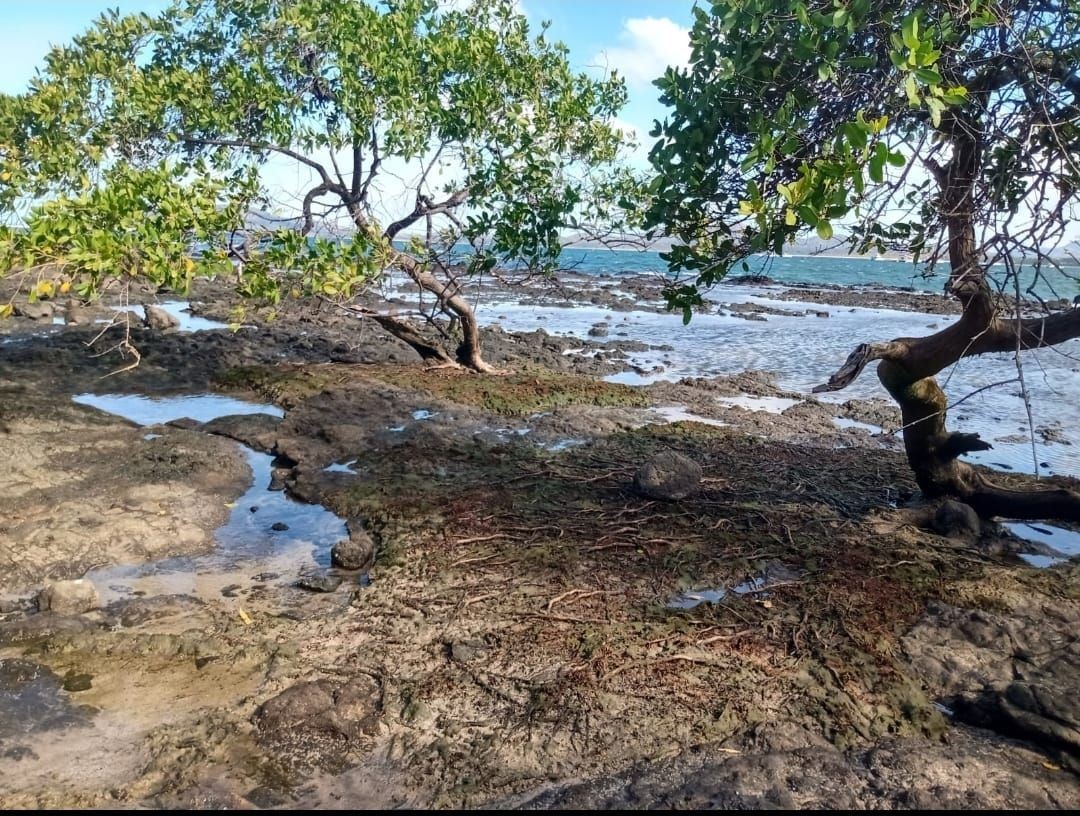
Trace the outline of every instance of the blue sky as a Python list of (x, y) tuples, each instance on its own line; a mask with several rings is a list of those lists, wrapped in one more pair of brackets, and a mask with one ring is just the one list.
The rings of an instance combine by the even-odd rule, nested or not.
[[(633, 133), (639, 144), (630, 158), (633, 165), (644, 170), (652, 140), (647, 136), (655, 119), (664, 116), (664, 109), (656, 102), (658, 91), (650, 83), (670, 64), (680, 64), (689, 57), (687, 36), (693, 0), (516, 0), (537, 32), (541, 21), (551, 21), (549, 38), (563, 41), (569, 48), (574, 69), (599, 73), (606, 69), (615, 69), (626, 79), (630, 100), (615, 124)], [(169, 0), (24, 0), (3, 3), (5, 24), (0, 30), (0, 93), (22, 93), (52, 45), (63, 44), (88, 27), (104, 8), (118, 8), (122, 13), (157, 12), (169, 5)], [(263, 178), (275, 212), (294, 211), (303, 192), (315, 183), (310, 170), (289, 160), (272, 159), (263, 169)], [(379, 190), (387, 218), (397, 217), (402, 191), (388, 188)]]
[[(584, 71), (600, 65), (618, 69), (627, 79), (631, 99), (621, 118), (645, 136), (656, 117), (663, 115), (650, 80), (661, 73), (665, 65), (682, 62), (687, 58), (686, 29), (690, 23), (693, 0), (521, 0), (521, 6), (532, 23), (550, 20), (552, 37), (568, 45), (575, 67)], [(118, 8), (123, 12), (155, 12), (168, 5), (168, 0), (27, 0), (4, 3), (4, 25), (0, 30), (0, 93), (20, 93), (53, 44), (62, 44), (87, 27), (103, 8)]]

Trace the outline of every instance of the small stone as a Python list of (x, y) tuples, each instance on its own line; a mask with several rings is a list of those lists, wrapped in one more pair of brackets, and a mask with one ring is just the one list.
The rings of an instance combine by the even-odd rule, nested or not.
[(588, 336), (600, 338), (608, 336), (609, 332), (609, 327), (604, 323), (598, 323), (591, 327), (588, 332)]
[(303, 575), (296, 581), (295, 586), (312, 592), (327, 593), (332, 593), (336, 591), (343, 581), (340, 577), (324, 574), (312, 574), (310, 575)]
[(460, 641), (452, 643), (450, 647), (450, 655), (452, 660), (459, 663), (468, 663), (473, 662), (486, 656), (489, 650), (486, 644), (481, 641)]
[(98, 607), (100, 602), (98, 591), (91, 581), (84, 579), (57, 581), (49, 585), (40, 592), (38, 598), (38, 607), (40, 611), (51, 611), (61, 614), (79, 614), (89, 611)]
[(281, 532), (286, 531), (290, 528), (286, 523), (280, 522), (276, 522), (271, 525), (271, 530), (277, 532)]
[(69, 300), (64, 309), (64, 320), (66, 325), (84, 325), (92, 322), (91, 314), (84, 306), (73, 300)]
[(369, 570), (374, 563), (376, 551), (375, 543), (367, 532), (360, 528), (349, 527), (349, 539), (344, 539), (335, 544), (331, 550), (331, 562), (336, 566), (350, 570)]
[(144, 307), (145, 314), (144, 323), (150, 329), (156, 331), (165, 331), (179, 327), (180, 320), (162, 308), (154, 305), (146, 304)]
[(662, 500), (677, 500), (685, 498), (696, 492), (703, 474), (701, 466), (691, 459), (674, 451), (666, 450), (655, 455), (638, 470), (634, 478), (635, 489), (647, 497)]

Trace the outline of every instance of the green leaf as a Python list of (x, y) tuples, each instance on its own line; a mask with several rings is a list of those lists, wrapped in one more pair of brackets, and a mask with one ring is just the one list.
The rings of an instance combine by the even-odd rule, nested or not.
[(870, 159), (868, 165), (868, 173), (872, 182), (880, 184), (884, 181), (884, 171), (885, 159), (879, 154), (875, 153)]
[(913, 74), (910, 73), (905, 76), (904, 87), (909, 103), (913, 107), (917, 107), (921, 104), (921, 100), (915, 78)]
[(918, 34), (919, 30), (918, 13), (914, 12), (906, 16), (902, 24), (902, 37), (904, 45), (911, 50), (916, 50), (919, 46), (920, 41)]
[(816, 229), (818, 237), (824, 240), (830, 240), (833, 236), (834, 233), (831, 224), (827, 221), (823, 220), (818, 222)]

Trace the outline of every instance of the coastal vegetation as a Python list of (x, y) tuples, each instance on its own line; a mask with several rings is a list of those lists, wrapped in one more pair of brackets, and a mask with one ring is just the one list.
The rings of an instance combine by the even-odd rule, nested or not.
[[(633, 182), (617, 161), (626, 136), (610, 122), (625, 100), (624, 83), (611, 75), (597, 80), (571, 70), (565, 47), (533, 33), (510, 0), (482, 0), (452, 8), (431, 0), (403, 0), (386, 5), (352, 0), (176, 2), (159, 16), (106, 14), (70, 45), (54, 49), (24, 95), (0, 97), (0, 211), (28, 206), (22, 229), (0, 231), (0, 270), (17, 276), (34, 298), (69, 292), (89, 297), (110, 281), (139, 279), (182, 292), (196, 276), (235, 275), (242, 294), (266, 300), (310, 296), (344, 303), (395, 271), (423, 291), (418, 317), (438, 325), (443, 343), (424, 338), (403, 315), (362, 311), (418, 351), (425, 360), (488, 372), (465, 280), (511, 269), (522, 275), (551, 271), (563, 246), (560, 231), (621, 222), (620, 198)], [(253, 210), (277, 210), (267, 168), (309, 180), (283, 216), (252, 217)]]
[[(1030, 315), (1018, 305), (1022, 296), (1064, 274), (1053, 252), (1073, 237), (1080, 180), (1080, 5), (1073, 1), (980, 0), (931, 4), (856, 0), (849, 2), (714, 2), (695, 11), (690, 66), (670, 69), (658, 83), (671, 114), (656, 130), (651, 159), (657, 172), (649, 221), (655, 230), (678, 241), (667, 256), (678, 277), (668, 290), (669, 301), (689, 316), (706, 289), (755, 252), (779, 253), (800, 233), (813, 229), (822, 240), (833, 240), (837, 221), (850, 226), (850, 247), (855, 252), (904, 248), (925, 264), (946, 269), (946, 290), (964, 307), (960, 321), (930, 336), (861, 344), (821, 390), (841, 390), (876, 360), (879, 379), (902, 409), (906, 452), (918, 482), (926, 497), (957, 496), (985, 517), (1080, 519), (1080, 494), (1064, 489), (1029, 492), (1000, 489), (957, 457), (990, 446), (976, 434), (946, 430), (947, 400), (935, 376), (964, 357), (996, 352), (1015, 353), (1015, 374), (1005, 384), (1025, 390), (1022, 351), (1053, 346), (1080, 336), (1080, 308)], [(992, 282), (987, 269), (1002, 263), (1006, 274)]]
[[(903, 289), (916, 267), (820, 257), (854, 225), (855, 249), (908, 248), (945, 267), (954, 225), (961, 261), (985, 224), (1019, 234), (979, 176), (953, 210), (943, 205), (966, 148), (953, 116), (988, 116), (944, 65), (967, 47), (936, 11), (890, 13), (883, 2), (700, 2), (693, 63), (660, 81), (673, 113), (659, 128), (651, 192), (621, 165), (623, 84), (595, 67), (576, 75), (567, 50), (530, 29), (511, 0), (181, 0), (159, 16), (107, 14), (70, 46), (55, 50), (25, 93), (0, 99), (0, 318), (0, 530), (0, 808), (830, 808), (1076, 809), (1080, 804), (1080, 582), (1079, 525), (994, 523), (955, 501), (929, 501), (918, 433), (897, 436), (936, 385), (910, 361), (955, 354), (956, 335), (973, 330), (977, 298), (1006, 309), (984, 264), (949, 282), (958, 299)], [(1025, 426), (1001, 391), (964, 408), (969, 429), (989, 430), (998, 448), (963, 477), (987, 495), (989, 470), (1020, 507), (1039, 484), (1024, 465), (1028, 436), (1038, 437), (1047, 516), (1074, 500), (1080, 468), (1070, 381)], [(913, 333), (957, 320), (953, 333), (892, 343), (882, 368), (905, 413), (864, 381), (834, 401), (808, 394), (861, 337)], [(657, 254), (561, 249), (569, 239), (642, 240), (646, 214), (677, 276)], [(1044, 293), (1059, 270), (1037, 256), (1010, 278), (1012, 301)], [(971, 359), (944, 385), (961, 393), (979, 389), (993, 358)], [(1030, 167), (1067, 180), (1068, 151), (1030, 152)], [(715, 299), (701, 294), (753, 251), (760, 258)], [(1059, 344), (1035, 390), (1076, 367)], [(1068, 189), (1038, 251), (1068, 225)], [(1033, 322), (986, 324), (1024, 341)], [(905, 173), (914, 214), (897, 216)], [(1005, 158), (979, 148), (981, 173)], [(1042, 200), (1016, 192), (1019, 213)], [(1074, 139), (1070, 118), (1051, 132)], [(136, 359), (118, 370), (115, 348)]]

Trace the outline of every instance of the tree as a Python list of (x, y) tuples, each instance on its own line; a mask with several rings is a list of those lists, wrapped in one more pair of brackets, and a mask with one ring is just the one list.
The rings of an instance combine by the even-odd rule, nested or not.
[[(242, 294), (273, 299), (304, 294), (346, 300), (393, 268), (407, 275), (461, 334), (454, 356), (391, 314), (368, 314), (428, 359), (485, 372), (474, 311), (463, 293), (464, 278), (510, 264), (550, 271), (560, 252), (559, 230), (614, 212), (597, 191), (621, 184), (616, 158), (624, 137), (609, 121), (626, 99), (622, 82), (613, 76), (598, 80), (570, 71), (565, 46), (532, 36), (511, 0), (483, 0), (451, 5), (425, 0), (185, 0), (158, 16), (105, 14), (71, 46), (54, 50), (24, 95), (0, 98), (0, 213), (32, 202), (21, 226), (0, 232), (0, 270), (21, 275), (34, 297), (65, 286), (89, 297), (111, 278), (141, 277), (167, 287), (184, 289), (195, 276), (237, 271)], [(252, 219), (251, 209), (268, 206), (267, 167), (307, 172), (313, 181), (300, 195), (290, 219)], [(461, 242), (471, 246), (464, 260), (453, 252)], [(332, 235), (343, 223), (348, 231), (343, 241)]]
[[(1080, 308), (1030, 314), (1018, 301), (1064, 273), (1053, 253), (1070, 236), (1080, 179), (1080, 6), (1075, 0), (948, 0), (938, 3), (898, 0), (718, 0), (694, 15), (691, 65), (657, 80), (671, 117), (657, 126), (651, 160), (658, 172), (649, 223), (678, 241), (666, 258), (680, 277), (668, 292), (671, 303), (689, 312), (702, 293), (751, 252), (780, 252), (802, 230), (815, 229), (822, 239), (834, 238), (834, 221), (844, 221), (852, 251), (903, 245), (932, 266), (947, 263), (946, 290), (963, 304), (961, 320), (934, 335), (860, 345), (822, 390), (841, 390), (876, 360), (879, 379), (902, 409), (906, 454), (926, 497), (957, 496), (985, 517), (1080, 519), (1080, 494), (1067, 490), (1012, 491), (997, 487), (957, 457), (991, 447), (975, 434), (946, 431), (946, 398), (934, 375), (966, 356), (998, 352), (1019, 352), (1059, 344), (1080, 335)], [(995, 262), (1006, 271), (995, 280), (988, 273)]]

